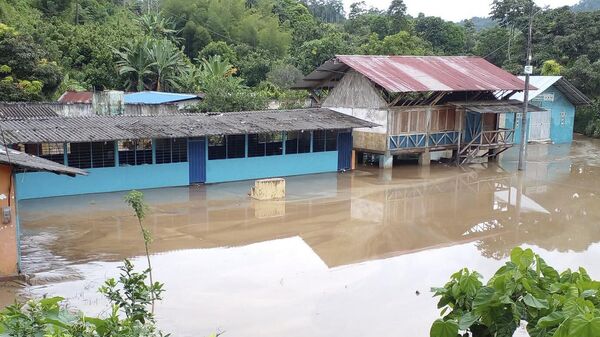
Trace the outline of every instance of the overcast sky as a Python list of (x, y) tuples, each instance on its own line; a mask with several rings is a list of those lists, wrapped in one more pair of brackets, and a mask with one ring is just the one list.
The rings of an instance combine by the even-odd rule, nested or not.
[[(429, 16), (438, 16), (447, 20), (458, 21), (476, 16), (488, 16), (490, 9), (491, 0), (403, 0), (407, 6), (409, 14), (415, 16), (422, 12)], [(580, 1), (578, 0), (536, 0), (537, 5), (542, 6), (558, 7), (566, 5), (572, 5)], [(384, 9), (388, 7), (391, 0), (364, 0), (368, 5)], [(348, 14), (350, 4), (361, 0), (343, 0), (346, 8)]]

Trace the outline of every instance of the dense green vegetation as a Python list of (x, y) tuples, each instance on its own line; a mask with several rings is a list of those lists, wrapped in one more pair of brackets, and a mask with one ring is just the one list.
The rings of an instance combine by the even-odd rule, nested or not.
[(449, 282), (443, 287), (433, 289), (435, 296), (440, 297), (438, 305), (441, 310), (442, 318), (435, 321), (431, 328), (431, 337), (459, 337), (459, 331), (474, 337), (512, 337), (522, 320), (527, 323), (527, 331), (531, 337), (592, 337), (600, 335), (600, 282), (592, 280), (584, 268), (580, 268), (576, 271), (566, 270), (560, 273), (550, 266), (530, 249), (515, 248), (511, 253), (510, 261), (500, 268), (485, 285), (481, 281), (481, 275), (476, 272), (465, 269), (453, 274)]
[[(286, 89), (299, 78), (336, 54), (480, 55), (514, 73), (521, 72), (524, 55), (524, 33), (533, 4), (532, 0), (494, 0), (491, 9), (492, 26), (489, 19), (476, 18), (457, 23), (423, 15), (410, 17), (402, 0), (394, 0), (386, 10), (371, 8), (360, 2), (353, 4), (348, 14), (344, 12), (341, 0), (155, 0), (143, 2), (132, 0), (0, 0), (0, 100), (50, 100), (65, 89), (98, 89), (200, 91), (219, 94), (226, 90), (232, 93), (202, 106), (203, 110), (247, 109), (262, 107), (269, 98), (290, 97)], [(547, 68), (566, 76), (588, 95), (595, 98), (600, 94), (600, 11), (596, 11), (599, 0), (583, 0), (577, 6), (542, 10), (534, 19), (534, 63), (538, 73)], [(207, 63), (220, 62), (232, 66), (227, 73), (208, 79)]]

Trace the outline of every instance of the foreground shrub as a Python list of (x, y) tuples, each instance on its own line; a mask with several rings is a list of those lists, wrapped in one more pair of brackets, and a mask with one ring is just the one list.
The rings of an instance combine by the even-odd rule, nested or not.
[(475, 337), (512, 337), (522, 320), (527, 322), (527, 331), (531, 337), (600, 337), (600, 299), (599, 295), (600, 283), (591, 279), (585, 269), (580, 268), (576, 271), (566, 270), (560, 274), (530, 249), (515, 248), (511, 253), (510, 261), (500, 268), (485, 285), (480, 280), (481, 274), (464, 269), (452, 275), (450, 280), (444, 287), (431, 289), (436, 297), (441, 297), (437, 307), (441, 309), (441, 317), (432, 324), (430, 337), (457, 337), (461, 333)]

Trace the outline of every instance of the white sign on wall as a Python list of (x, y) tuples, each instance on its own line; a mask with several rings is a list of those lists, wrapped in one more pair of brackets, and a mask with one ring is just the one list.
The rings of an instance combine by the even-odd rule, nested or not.
[(546, 93), (542, 95), (542, 100), (545, 101), (550, 102), (554, 102), (555, 98), (554, 93)]

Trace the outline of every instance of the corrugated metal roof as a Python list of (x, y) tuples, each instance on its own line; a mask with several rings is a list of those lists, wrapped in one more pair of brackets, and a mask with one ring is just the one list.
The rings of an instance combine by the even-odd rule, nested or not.
[(45, 104), (41, 103), (26, 103), (18, 102), (14, 103), (10, 102), (0, 102), (0, 119), (13, 119), (34, 118), (38, 118), (55, 117), (59, 116), (51, 107)]
[(518, 90), (524, 90), (524, 81), (480, 57), (462, 56), (377, 56), (355, 55), (340, 55), (324, 64), (297, 84), (294, 88), (315, 88), (329, 85), (329, 79), (334, 80), (351, 68), (359, 72), (391, 93), (422, 92), (483, 91)]
[(189, 100), (202, 98), (202, 95), (194, 94), (172, 93), (165, 92), (147, 91), (142, 92), (130, 93), (125, 94), (124, 99), (126, 104), (161, 104), (174, 103)]
[(258, 133), (280, 131), (315, 130), (333, 129), (335, 130), (378, 126), (372, 123), (325, 108), (317, 109), (276, 110), (214, 114), (187, 114), (167, 116), (104, 116), (82, 117), (62, 117), (37, 119), (0, 121), (0, 126), (4, 132), (4, 138), (8, 144), (21, 143), (68, 142), (106, 141), (125, 139), (194, 137), (210, 135)]
[(87, 91), (78, 92), (76, 91), (65, 91), (67, 92), (63, 93), (57, 101), (61, 103), (69, 104), (70, 103), (76, 103), (91, 104), (92, 102), (93, 96), (93, 92)]
[(87, 175), (87, 172), (83, 170), (62, 165), (58, 163), (28, 154), (12, 149), (6, 149), (3, 145), (0, 149), (0, 163), (16, 166), (20, 168), (47, 171), (61, 174), (74, 175), (78, 174), (81, 175)]
[[(497, 114), (504, 113), (509, 113), (522, 112), (524, 108), (524, 103), (516, 100), (498, 100), (494, 101), (483, 101), (461, 102), (450, 102), (449, 104), (461, 107), (469, 111), (480, 113), (493, 113)], [(528, 112), (534, 112), (545, 111), (545, 110), (537, 106), (528, 103)]]
[[(530, 84), (538, 89), (533, 90), (529, 90), (529, 98), (531, 101), (554, 85), (560, 92), (564, 94), (571, 103), (576, 106), (583, 105), (587, 105), (591, 103), (590, 99), (569, 82), (561, 76), (530, 76)], [(522, 102), (524, 99), (524, 92), (519, 92), (511, 96), (511, 98)], [(520, 76), (520, 80), (525, 80), (525, 76)]]

